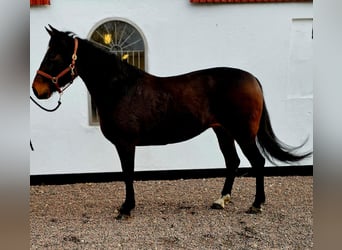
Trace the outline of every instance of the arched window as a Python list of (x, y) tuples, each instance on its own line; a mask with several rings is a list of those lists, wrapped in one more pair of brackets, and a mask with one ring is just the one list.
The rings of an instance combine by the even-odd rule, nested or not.
[[(145, 70), (145, 40), (142, 34), (135, 25), (125, 20), (117, 19), (110, 19), (102, 22), (93, 29), (90, 33), (89, 40), (94, 42), (98, 44), (107, 50), (115, 54), (129, 63), (141, 69)], [(91, 125), (97, 125), (99, 121), (95, 104), (89, 96), (89, 112), (90, 116), (89, 121)]]

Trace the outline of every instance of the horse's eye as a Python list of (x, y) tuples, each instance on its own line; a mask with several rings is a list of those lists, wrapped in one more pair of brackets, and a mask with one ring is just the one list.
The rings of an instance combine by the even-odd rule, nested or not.
[(56, 50), (52, 50), (52, 49), (53, 48), (49, 47), (46, 54), (48, 60), (57, 60), (58, 58), (58, 54)]

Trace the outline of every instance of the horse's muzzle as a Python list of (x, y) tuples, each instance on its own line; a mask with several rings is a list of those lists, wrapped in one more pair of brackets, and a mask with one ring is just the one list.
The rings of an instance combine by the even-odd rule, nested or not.
[(51, 91), (48, 85), (40, 82), (35, 81), (32, 85), (32, 89), (35, 96), (39, 99), (48, 99), (51, 95)]

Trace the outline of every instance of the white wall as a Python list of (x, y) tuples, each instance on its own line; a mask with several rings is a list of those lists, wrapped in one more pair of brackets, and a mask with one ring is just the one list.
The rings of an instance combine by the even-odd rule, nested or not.
[[(298, 145), (309, 136), (309, 141), (304, 151), (312, 148), (313, 124), (312, 42), (311, 38), (312, 20), (312, 3), (256, 4), (190, 4), (188, 0), (175, 0), (171, 1), (149, 0), (142, 1), (126, 0), (107, 1), (73, 0), (56, 0), (48, 7), (31, 7), (30, 35), (31, 39), (30, 47), (31, 51), (30, 68), (31, 83), (46, 50), (49, 37), (43, 26), (50, 24), (58, 29), (72, 31), (82, 38), (88, 37), (90, 32), (101, 20), (114, 17), (125, 18), (136, 24), (142, 30), (147, 41), (147, 71), (153, 74), (166, 76), (214, 66), (228, 66), (242, 68), (254, 74), (262, 83), (273, 127), (278, 137), (291, 145)], [(88, 125), (88, 104), (87, 91), (82, 81), (78, 78), (62, 97), (62, 105), (59, 110), (53, 113), (44, 112), (31, 103), (31, 137), (35, 151), (31, 152), (31, 174), (81, 173), (98, 172), (121, 172), (119, 159), (114, 148), (102, 135), (98, 127)], [(209, 130), (198, 137), (183, 143), (157, 147), (138, 147), (136, 155), (136, 170), (221, 168), (225, 165), (213, 133)], [(47, 106), (53, 106), (57, 103), (58, 95), (49, 100), (40, 102)], [(241, 155), (241, 166), (249, 166), (247, 160)], [(307, 159), (300, 164), (312, 164), (312, 159)]]

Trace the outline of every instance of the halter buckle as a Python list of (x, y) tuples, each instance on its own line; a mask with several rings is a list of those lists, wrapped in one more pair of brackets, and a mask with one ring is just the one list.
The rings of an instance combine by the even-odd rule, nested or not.
[(75, 64), (70, 64), (69, 67), (71, 71), (71, 75), (74, 76), (75, 74), (75, 70), (74, 72), (75, 66)]

